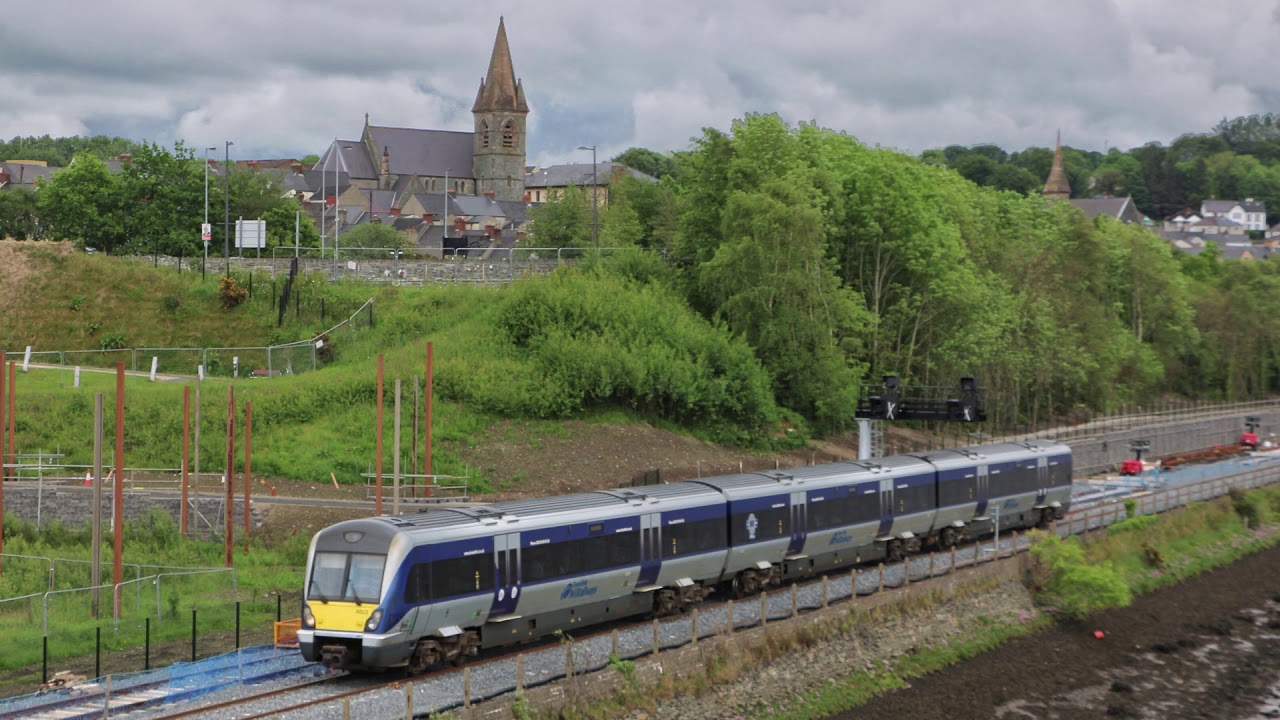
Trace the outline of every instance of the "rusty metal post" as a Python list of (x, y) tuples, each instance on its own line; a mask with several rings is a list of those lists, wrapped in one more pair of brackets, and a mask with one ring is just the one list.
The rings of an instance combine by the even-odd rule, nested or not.
[(224, 519), (225, 565), (229, 568), (233, 567), (234, 563), (233, 545), (234, 541), (234, 528), (233, 515), (234, 505), (235, 425), (235, 409), (234, 386), (229, 387), (227, 422), (226, 449), (226, 466), (224, 482), (224, 498), (225, 506)]
[(188, 521), (188, 491), (190, 444), (190, 410), (191, 390), (190, 386), (185, 386), (184, 391), (183, 430), (183, 450), (181, 484), (180, 524), (182, 536), (187, 536), (189, 528)]
[(248, 553), (251, 531), (251, 480), (252, 438), (252, 402), (245, 402), (245, 464), (244, 505), (243, 511), (244, 519), (244, 545)]
[[(4, 509), (3, 483), (6, 472), (6, 465), (3, 459), (7, 456), (8, 438), (5, 421), (6, 412), (5, 407), (5, 391), (3, 377), (0, 375), (0, 553), (3, 553), (3, 543), (4, 529), (3, 525)], [(6, 355), (4, 351), (0, 351), (0, 373), (6, 366)], [(0, 565), (0, 573), (4, 567)]]
[(375, 516), (382, 516), (382, 486), (383, 452), (384, 406), (384, 355), (378, 354), (376, 378), (376, 438), (375, 461)]
[(123, 501), (124, 481), (124, 420), (125, 398), (125, 369), (123, 363), (117, 363), (116, 419), (116, 449), (114, 461), (115, 473), (113, 493), (114, 501), (113, 543), (114, 583), (114, 618), (118, 621), (121, 617), (121, 584), (123, 580), (122, 554), (123, 550), (123, 527), (124, 505)]
[(878, 569), (879, 583), (878, 587), (877, 592), (882, 592), (884, 589), (884, 573), (885, 567), (883, 562), (881, 562)]
[(760, 616), (761, 614), (760, 622), (762, 628), (766, 625), (768, 620), (767, 615), (767, 592), (762, 590), (760, 598)]
[(424, 478), (426, 480), (425, 497), (432, 497), (434, 477), (432, 447), (433, 443), (433, 394), (434, 386), (433, 363), (433, 344), (428, 341), (426, 351), (426, 373), (424, 393), (425, 399), (425, 412), (424, 425), (425, 429)]
[(8, 461), (9, 465), (16, 465), (16, 385), (17, 363), (12, 361), (9, 365), (9, 392), (8, 399), (9, 403), (8, 412), (8, 418), (9, 450)]

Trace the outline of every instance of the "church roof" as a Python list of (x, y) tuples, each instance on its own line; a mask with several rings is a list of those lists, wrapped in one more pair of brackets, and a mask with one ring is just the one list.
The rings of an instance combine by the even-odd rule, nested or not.
[(507, 112), (528, 113), (529, 109), (524, 95), (522, 84), (516, 79), (505, 27), (504, 21), (501, 17), (487, 74), (481, 81), (472, 112)]
[(1067, 176), (1064, 168), (1062, 148), (1059, 133), (1051, 170), (1043, 189), (1043, 196), (1065, 199), (1070, 198), (1071, 190)]
[[(570, 186), (589, 187), (593, 185), (593, 167), (591, 163), (575, 163), (571, 164), (554, 165), (543, 168), (535, 168), (533, 172), (526, 174), (525, 183), (526, 188), (557, 188)], [(599, 162), (595, 169), (595, 176), (601, 186), (608, 186), (614, 178), (629, 176), (646, 182), (657, 183), (656, 179), (642, 172), (619, 163), (607, 162)]]
[[(447, 173), (452, 178), (472, 178), (474, 133), (466, 132), (392, 127), (370, 126), (368, 129), (377, 148), (385, 148), (389, 157), (391, 173), (395, 175), (417, 175), (421, 177), (442, 177)], [(369, 167), (370, 175), (364, 176), (352, 172), (354, 177), (378, 178), (377, 172), (368, 156), (367, 150), (363, 150), (361, 154)]]

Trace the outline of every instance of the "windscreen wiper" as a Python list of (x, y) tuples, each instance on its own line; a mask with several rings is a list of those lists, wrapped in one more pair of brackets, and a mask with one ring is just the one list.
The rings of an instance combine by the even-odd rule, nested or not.
[(313, 579), (310, 584), (310, 589), (314, 591), (315, 596), (324, 604), (328, 604), (328, 599), (324, 595), (324, 594), (317, 589), (318, 586), (316, 581)]

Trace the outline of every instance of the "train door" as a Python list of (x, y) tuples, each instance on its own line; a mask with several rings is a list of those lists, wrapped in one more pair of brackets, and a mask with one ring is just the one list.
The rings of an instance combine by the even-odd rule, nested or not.
[(1036, 504), (1038, 506), (1045, 504), (1047, 494), (1050, 488), (1051, 481), (1049, 471), (1048, 456), (1039, 456), (1037, 460), (1036, 474), (1038, 490)]
[(805, 492), (791, 492), (790, 497), (791, 529), (792, 527), (791, 539), (787, 552), (788, 557), (798, 556), (802, 557), (807, 533), (807, 505)]
[(894, 517), (894, 482), (892, 478), (881, 478), (879, 490), (880, 506), (880, 524), (877, 539), (887, 540), (891, 537)]
[(499, 617), (513, 615), (518, 601), (520, 586), (520, 537), (518, 532), (494, 536), (495, 580), (494, 603), (490, 613), (491, 617)]
[(981, 464), (976, 467), (977, 503), (975, 510), (975, 518), (986, 518), (988, 511), (988, 506), (990, 498), (990, 481), (989, 466), (986, 464)]
[(640, 588), (655, 585), (658, 577), (661, 565), (661, 513), (644, 514), (640, 519), (641, 557), (641, 568), (637, 583)]

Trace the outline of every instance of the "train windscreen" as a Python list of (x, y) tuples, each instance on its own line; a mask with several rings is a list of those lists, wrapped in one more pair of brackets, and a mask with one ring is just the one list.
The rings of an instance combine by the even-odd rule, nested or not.
[(307, 589), (307, 600), (334, 601), (377, 604), (380, 600), (382, 579), (386, 556), (382, 555), (359, 553), (317, 552), (313, 564), (312, 576)]

